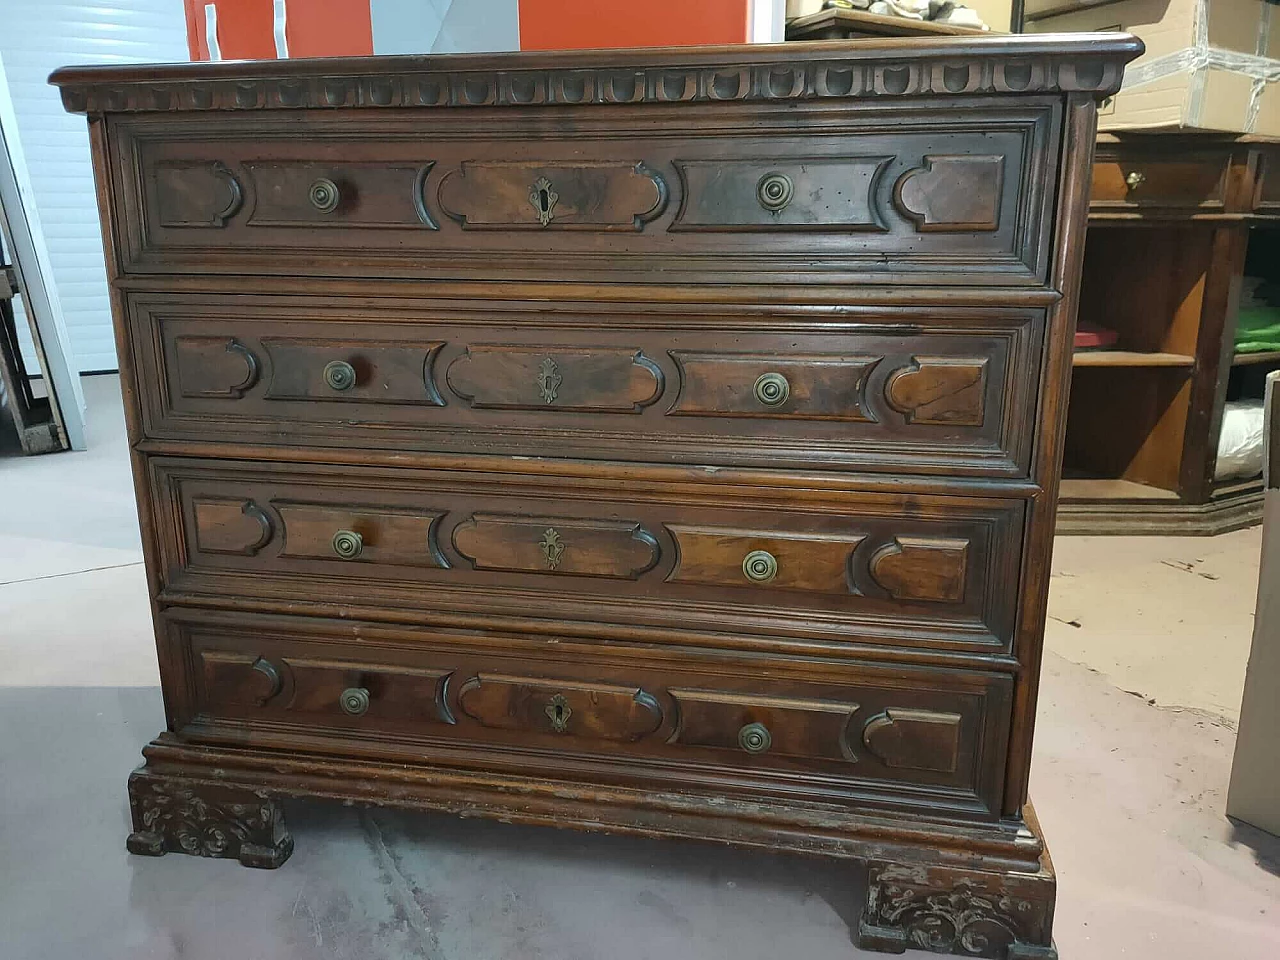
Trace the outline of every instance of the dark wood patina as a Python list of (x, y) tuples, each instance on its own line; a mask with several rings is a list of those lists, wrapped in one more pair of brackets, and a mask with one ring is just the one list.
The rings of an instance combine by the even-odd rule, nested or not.
[(179, 851), (277, 867), (291, 851), (278, 800), (298, 796), (481, 814), (521, 822), (715, 841), (861, 860), (872, 870), (860, 943), (1013, 958), (1050, 957), (1054, 876), (1026, 791), (1097, 101), (1115, 91), (1137, 41), (1109, 35), (550, 54), (84, 69), (56, 73), (67, 108), (89, 113), (168, 723), (131, 779), (135, 853)]

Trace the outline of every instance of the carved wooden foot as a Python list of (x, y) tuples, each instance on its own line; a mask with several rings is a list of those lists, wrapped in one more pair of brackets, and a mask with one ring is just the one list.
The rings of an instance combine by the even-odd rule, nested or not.
[(128, 782), (134, 831), (127, 839), (128, 852), (155, 857), (171, 852), (210, 857), (238, 859), (245, 866), (272, 869), (281, 866), (293, 851), (293, 839), (286, 829), (279, 803), (263, 793), (216, 783), (150, 774), (144, 769), (133, 772)]
[(1056, 879), (1046, 861), (1045, 868), (1036, 874), (991, 873), (938, 866), (873, 863), (868, 866), (868, 900), (859, 924), (858, 945), (864, 949), (900, 954), (909, 948), (1002, 960), (1058, 960), (1051, 938)]

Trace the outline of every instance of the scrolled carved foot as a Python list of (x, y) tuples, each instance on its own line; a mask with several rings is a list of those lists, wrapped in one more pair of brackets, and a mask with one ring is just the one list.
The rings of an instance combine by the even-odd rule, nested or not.
[(281, 866), (293, 852), (293, 839), (286, 829), (279, 803), (263, 793), (233, 786), (149, 774), (145, 769), (133, 772), (128, 783), (134, 831), (127, 839), (127, 850), (136, 855), (157, 856), (170, 852), (209, 857), (238, 859), (244, 866), (272, 869)]
[(859, 924), (858, 945), (864, 949), (901, 954), (908, 948), (999, 960), (1058, 960), (1051, 940), (1055, 882), (1052, 873), (1029, 874), (972, 872), (954, 868), (924, 865), (873, 864), (868, 867), (868, 901)]

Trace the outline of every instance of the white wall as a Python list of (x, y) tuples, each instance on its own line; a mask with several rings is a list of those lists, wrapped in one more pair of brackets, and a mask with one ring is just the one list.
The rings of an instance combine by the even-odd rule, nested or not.
[[(4, 62), (22, 144), (76, 365), (83, 371), (116, 369), (116, 363), (98, 218), (85, 118), (64, 112), (56, 89), (47, 84), (47, 76), (57, 67), (70, 64), (172, 61), (189, 59), (182, 0), (130, 0), (126, 3), (76, 2), (69, 0), (0, 0), (0, 55)], [(34, 359), (28, 355), (28, 363), (34, 373)]]

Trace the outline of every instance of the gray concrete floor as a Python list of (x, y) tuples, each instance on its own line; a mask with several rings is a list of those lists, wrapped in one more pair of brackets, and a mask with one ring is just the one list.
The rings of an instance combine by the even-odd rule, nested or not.
[[(850, 943), (863, 878), (850, 867), (683, 843), (633, 840), (313, 803), (291, 803), (286, 811), (298, 850), (280, 872), (249, 871), (231, 862), (129, 857), (122, 846), (129, 825), (123, 781), (163, 721), (115, 378), (86, 379), (92, 448), (84, 453), (0, 461), (0, 870), (0, 960), (99, 958), (447, 960), (618, 960), (708, 958), (822, 960), (863, 956)], [(1223, 810), (1256, 581), (1258, 535), (1247, 532), (1209, 541), (1153, 538), (1070, 538), (1058, 543), (1032, 791), (1061, 878), (1055, 937), (1064, 960), (1117, 957), (1204, 960), (1280, 957), (1280, 841), (1226, 822)]]

